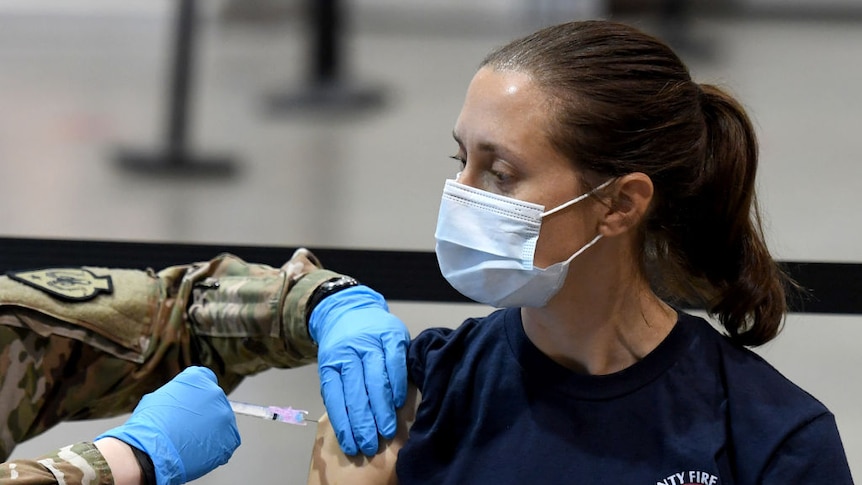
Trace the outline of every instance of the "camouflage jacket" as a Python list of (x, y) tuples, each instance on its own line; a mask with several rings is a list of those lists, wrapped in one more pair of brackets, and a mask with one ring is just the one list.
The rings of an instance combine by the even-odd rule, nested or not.
[(208, 262), (166, 268), (160, 272), (86, 267), (8, 273), (0, 279), (0, 457), (4, 462), (17, 444), (43, 432), (62, 421), (110, 417), (131, 411), (142, 396), (161, 386), (190, 364), (211, 367), (225, 392), (231, 392), (244, 377), (274, 367), (287, 369), (315, 361), (317, 349), (307, 332), (306, 305), (313, 291), (323, 282), (341, 275), (324, 269), (310, 252), (301, 248), (280, 268), (248, 263), (226, 253)]
[(112, 473), (107, 463), (102, 455), (92, 442), (83, 442), (61, 448), (50, 454), (31, 460), (17, 460), (0, 464), (0, 485), (12, 484), (21, 485), (51, 485), (61, 483), (68, 485), (84, 484), (95, 485), (113, 485), (114, 481)]

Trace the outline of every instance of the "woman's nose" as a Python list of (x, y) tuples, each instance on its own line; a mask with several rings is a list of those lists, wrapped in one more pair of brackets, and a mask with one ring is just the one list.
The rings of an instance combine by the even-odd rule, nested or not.
[(456, 174), (455, 182), (456, 181), (462, 184), (476, 188), (479, 188), (477, 184), (477, 178), (473, 175), (473, 171), (466, 167)]

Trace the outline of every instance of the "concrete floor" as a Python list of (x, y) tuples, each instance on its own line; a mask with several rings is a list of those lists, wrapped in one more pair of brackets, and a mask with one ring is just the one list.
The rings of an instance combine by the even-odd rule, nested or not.
[[(130, 172), (117, 165), (117, 154), (133, 150), (153, 151), (161, 144), (171, 22), (168, 16), (21, 15), (1, 13), (0, 28), (0, 235), (9, 236), (433, 251), (433, 233), (443, 181), (457, 169), (447, 157), (456, 149), (450, 134), (467, 85), (479, 60), (489, 49), (521, 33), (518, 28), (435, 29), (414, 18), (404, 20), (426, 28), (388, 28), (385, 22), (361, 22), (350, 37), (347, 71), (351, 87), (380, 89), (386, 101), (379, 109), (349, 113), (273, 112), (266, 101), (272, 94), (302, 91), (306, 70), (306, 42), (298, 25), (227, 25), (209, 17), (200, 33), (190, 143), (194, 155), (232, 155), (240, 173), (231, 179), (160, 177)], [(713, 19), (702, 19), (692, 27), (700, 46), (709, 46), (709, 57), (685, 53), (696, 79), (727, 85), (746, 104), (758, 127), (762, 143), (761, 200), (767, 219), (768, 237), (778, 258), (813, 261), (862, 262), (862, 223), (858, 210), (862, 114), (862, 30), (857, 23)], [(856, 342), (862, 341), (862, 316), (804, 315), (791, 315), (783, 335), (760, 352), (789, 377), (826, 403), (836, 414), (854, 474), (862, 478), (862, 388), (858, 376), (862, 358)], [(243, 444), (229, 465), (202, 479), (201, 483), (304, 483), (314, 431), (239, 418)], [(250, 402), (280, 404), (322, 412), (314, 367), (287, 371), (270, 371), (246, 381), (231, 397)], [(465, 317), (488, 312), (479, 305), (443, 305), (394, 302), (392, 308), (415, 332), (427, 326), (456, 325)], [(17, 448), (14, 457), (32, 456), (66, 442), (92, 438), (98, 431), (123, 420), (67, 423)]]

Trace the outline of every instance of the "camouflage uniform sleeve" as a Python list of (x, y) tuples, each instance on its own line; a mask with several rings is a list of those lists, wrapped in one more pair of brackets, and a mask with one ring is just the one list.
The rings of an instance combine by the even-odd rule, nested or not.
[[(306, 309), (311, 294), (321, 283), (341, 275), (321, 268), (320, 264), (308, 250), (299, 249), (285, 265), (277, 269), (268, 266), (249, 264), (229, 255), (219, 258), (215, 268), (199, 268), (207, 273), (206, 278), (198, 278), (191, 274), (184, 279), (195, 281), (191, 286), (192, 300), (187, 312), (193, 337), (190, 341), (198, 347), (192, 350), (205, 365), (223, 364), (223, 374), (250, 375), (272, 367), (289, 368), (307, 364), (316, 360), (317, 348), (307, 332)], [(186, 293), (188, 289), (181, 288), (179, 294)]]
[(249, 263), (225, 253), (207, 262), (165, 268), (159, 272), (88, 267), (15, 274), (0, 278), (0, 457), (5, 461), (16, 444), (41, 433), (62, 421), (108, 417), (130, 412), (143, 395), (158, 388), (189, 365), (204, 365), (216, 372), (221, 386), (228, 394), (247, 376), (273, 367), (288, 368), (314, 362), (318, 348), (308, 335), (305, 311), (311, 294), (323, 282), (341, 275), (324, 269), (310, 252), (301, 248), (281, 268)]
[(102, 455), (92, 442), (82, 442), (59, 449), (50, 454), (31, 460), (16, 460), (0, 464), (0, 485), (24, 485), (73, 484), (112, 485), (114, 481), (110, 468)]

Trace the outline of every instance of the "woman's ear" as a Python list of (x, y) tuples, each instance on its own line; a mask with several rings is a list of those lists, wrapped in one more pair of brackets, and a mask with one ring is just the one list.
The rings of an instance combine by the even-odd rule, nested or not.
[(599, 229), (602, 235), (608, 237), (617, 236), (638, 227), (647, 213), (654, 194), (654, 186), (649, 176), (640, 172), (633, 172), (620, 177), (608, 187), (597, 195), (606, 200), (605, 213)]

